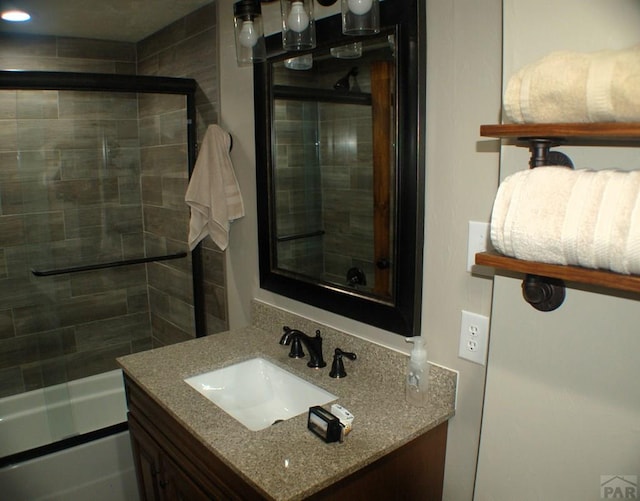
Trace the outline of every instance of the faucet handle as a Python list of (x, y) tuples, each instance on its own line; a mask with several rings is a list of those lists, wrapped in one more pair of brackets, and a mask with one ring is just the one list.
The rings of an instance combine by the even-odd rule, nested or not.
[(329, 376), (333, 378), (342, 378), (347, 376), (342, 358), (346, 357), (353, 361), (357, 358), (356, 354), (352, 352), (345, 352), (339, 348), (336, 348), (334, 352), (334, 356), (331, 370)]

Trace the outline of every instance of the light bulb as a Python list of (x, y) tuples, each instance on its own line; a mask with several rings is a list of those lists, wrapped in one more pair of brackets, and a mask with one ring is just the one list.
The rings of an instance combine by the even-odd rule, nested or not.
[(371, 10), (373, 0), (348, 0), (348, 5), (350, 12), (357, 15), (361, 15), (365, 14)]
[(31, 16), (27, 12), (18, 10), (10, 10), (2, 12), (1, 17), (3, 20), (11, 22), (25, 22), (30, 20)]
[(238, 35), (238, 39), (240, 43), (243, 47), (250, 48), (254, 47), (259, 37), (259, 35), (254, 27), (254, 23), (250, 20), (245, 20), (247, 21), (243, 21), (242, 27)]
[(309, 23), (309, 17), (301, 0), (292, 2), (291, 10), (287, 19), (287, 24), (289, 28), (293, 31), (300, 33), (304, 31), (308, 27)]

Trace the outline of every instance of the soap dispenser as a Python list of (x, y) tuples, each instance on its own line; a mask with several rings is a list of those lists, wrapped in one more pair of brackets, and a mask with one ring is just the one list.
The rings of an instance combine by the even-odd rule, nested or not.
[(407, 370), (405, 386), (407, 402), (413, 405), (422, 407), (427, 405), (428, 397), (429, 372), (430, 366), (427, 360), (426, 341), (424, 337), (420, 336), (415, 336), (410, 338), (406, 338), (407, 342), (413, 343), (413, 348), (410, 357)]

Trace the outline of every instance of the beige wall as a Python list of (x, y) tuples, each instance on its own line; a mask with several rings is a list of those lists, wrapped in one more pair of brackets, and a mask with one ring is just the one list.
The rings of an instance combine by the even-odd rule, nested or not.
[[(600, 500), (600, 475), (640, 475), (640, 411), (638, 311), (638, 298), (627, 299), (586, 288), (568, 288), (565, 303), (555, 312), (539, 313), (521, 300), (519, 280), (499, 277), (495, 280), (490, 352), (476, 494), (475, 500)], [(554, 50), (566, 49), (586, 51), (623, 48), (638, 43), (640, 4), (635, 0), (563, 0), (504, 0), (504, 82), (514, 71)], [(637, 168), (640, 149), (564, 147), (578, 168)], [(502, 176), (527, 167), (528, 155), (521, 149), (506, 145), (502, 150)]]
[(427, 2), (427, 39), (428, 43), (427, 66), (427, 181), (423, 329), (430, 347), (429, 359), (460, 371), (456, 417), (450, 422), (445, 479), (445, 500), (472, 500), (483, 398), (485, 367), (457, 358), (461, 309), (489, 316), (492, 287), (491, 279), (472, 276), (466, 272), (468, 220), (488, 221), (498, 180), (498, 162), (497, 143), (479, 137), (479, 125), (497, 121), (500, 105), (501, 1), (497, 0), (478, 2), (469, 0), (451, 2)]
[[(458, 410), (450, 424), (444, 498), (458, 501), (472, 498), (484, 387), (484, 367), (457, 358), (460, 315), (463, 309), (489, 315), (492, 283), (489, 279), (471, 276), (466, 270), (467, 225), (469, 220), (488, 221), (498, 178), (498, 155), (496, 142), (484, 141), (478, 136), (479, 124), (498, 121), (500, 104), (501, 0), (486, 0), (481, 7), (473, 0), (458, 0), (454, 2), (429, 2), (427, 6), (428, 68), (427, 113), (427, 160), (426, 231), (423, 316), (423, 330), (428, 339), (431, 360), (460, 372)], [(249, 301), (253, 297), (404, 352), (409, 352), (403, 338), (259, 289), (257, 255), (257, 226), (255, 214), (255, 157), (253, 131), (252, 69), (236, 67), (232, 27), (232, 0), (221, 0), (219, 14), (221, 33), (221, 123), (235, 136), (232, 156), (246, 204), (247, 216), (232, 226), (230, 250), (227, 255), (230, 320), (232, 329), (249, 321)], [(277, 31), (279, 22), (279, 4), (262, 4), (266, 33)], [(321, 10), (318, 17), (338, 10), (336, 6)]]

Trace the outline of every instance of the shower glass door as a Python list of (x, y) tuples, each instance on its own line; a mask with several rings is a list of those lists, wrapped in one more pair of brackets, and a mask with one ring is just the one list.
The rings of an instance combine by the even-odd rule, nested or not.
[(67, 90), (0, 90), (0, 445), (0, 458), (125, 421), (121, 376), (107, 376), (117, 368), (116, 357), (195, 337), (192, 263), (187, 244), (189, 210), (183, 200), (189, 176), (188, 100), (185, 94)]

